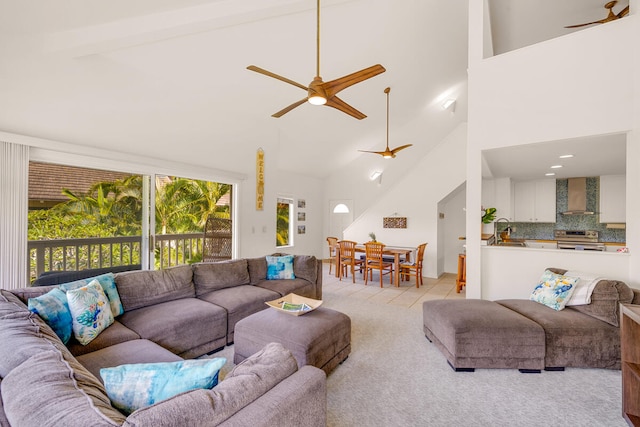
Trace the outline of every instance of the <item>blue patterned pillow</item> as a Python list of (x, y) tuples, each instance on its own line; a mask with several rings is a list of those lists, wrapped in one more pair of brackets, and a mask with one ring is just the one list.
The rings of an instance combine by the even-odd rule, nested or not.
[(101, 286), (96, 279), (86, 286), (80, 288), (67, 291), (67, 297), (70, 313), (71, 311), (73, 333), (77, 340), (83, 345), (87, 344), (97, 337), (100, 333), (114, 322), (114, 318), (109, 305), (109, 302)]
[(293, 268), (294, 255), (287, 255), (285, 256), (266, 256), (267, 266), (267, 280), (290, 279), (295, 279)]
[(213, 359), (198, 359), (175, 362), (136, 364), (121, 365), (116, 367), (100, 369), (100, 376), (102, 377), (107, 394), (113, 405), (127, 415), (138, 409), (148, 406), (186, 391), (198, 389), (210, 389), (217, 385), (219, 372), (226, 362), (226, 358), (215, 358)]
[(65, 345), (69, 341), (72, 331), (72, 319), (68, 304), (66, 294), (61, 290), (56, 288), (43, 295), (33, 298), (28, 298), (28, 307), (30, 311), (40, 316), (53, 330)]
[(108, 273), (97, 276), (79, 280), (59, 285), (64, 292), (86, 286), (94, 280), (97, 280), (102, 287), (104, 292), (108, 298), (113, 316), (116, 317), (124, 313), (123, 305), (119, 296), (115, 282), (115, 278), (113, 273)]
[(574, 291), (579, 278), (575, 277), (570, 277), (554, 273), (549, 270), (545, 270), (538, 284), (534, 289), (529, 299), (545, 305), (558, 311), (563, 309)]

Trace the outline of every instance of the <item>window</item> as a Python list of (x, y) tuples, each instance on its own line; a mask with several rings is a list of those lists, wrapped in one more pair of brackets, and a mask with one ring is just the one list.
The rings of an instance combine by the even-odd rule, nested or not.
[[(232, 240), (232, 184), (163, 175), (142, 175), (31, 161), (29, 171), (28, 247), (30, 258), (30, 276), (31, 282), (46, 271), (71, 271), (112, 267), (159, 268), (208, 260), (230, 259), (233, 255)], [(209, 223), (212, 233), (204, 233)], [(155, 186), (149, 189), (151, 180), (155, 180)]]
[(277, 209), (276, 216), (277, 214), (276, 235), (276, 247), (293, 246), (293, 236), (292, 227), (294, 222), (293, 219), (293, 200), (285, 198), (277, 198)]

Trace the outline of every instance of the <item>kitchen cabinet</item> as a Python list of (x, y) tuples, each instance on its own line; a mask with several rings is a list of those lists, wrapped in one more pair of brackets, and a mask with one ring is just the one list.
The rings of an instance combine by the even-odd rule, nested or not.
[(514, 193), (513, 191), (514, 207), (513, 211), (515, 222), (535, 222), (556, 223), (556, 184), (555, 179), (545, 179), (543, 180), (519, 181), (514, 183)]
[(599, 217), (600, 223), (626, 223), (626, 175), (604, 175), (600, 177), (600, 194)]
[(482, 205), (485, 207), (496, 207), (496, 218), (506, 218), (510, 221), (514, 221), (513, 214), (513, 210), (512, 195), (513, 191), (511, 179), (507, 177), (508, 178), (502, 178), (487, 180), (483, 180), (482, 192)]

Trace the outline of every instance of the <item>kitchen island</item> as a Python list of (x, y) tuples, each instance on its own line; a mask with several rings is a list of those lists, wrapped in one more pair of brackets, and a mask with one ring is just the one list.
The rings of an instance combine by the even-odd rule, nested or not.
[(490, 300), (514, 298), (528, 298), (545, 269), (551, 267), (581, 271), (596, 274), (602, 277), (624, 281), (632, 287), (636, 287), (640, 285), (629, 280), (629, 263), (630, 257), (628, 253), (540, 248), (491, 245), (493, 246), (481, 246), (481, 298)]

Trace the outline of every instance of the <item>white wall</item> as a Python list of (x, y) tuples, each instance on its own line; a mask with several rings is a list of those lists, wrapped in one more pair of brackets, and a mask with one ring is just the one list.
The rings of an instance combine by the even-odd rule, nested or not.
[[(606, 25), (597, 26), (501, 55), (482, 60), (478, 43), (469, 45), (477, 51), (470, 54), (469, 83), (469, 149), (467, 153), (467, 226), (478, 220), (471, 213), (480, 208), (481, 202), (479, 191), (481, 184), (480, 163), (482, 149), (502, 147), (586, 136), (630, 131), (628, 135), (627, 218), (627, 244), (631, 249), (628, 271), (619, 272), (621, 276), (628, 276), (629, 285), (640, 286), (640, 267), (631, 267), (640, 264), (640, 220), (631, 213), (640, 210), (640, 202), (636, 196), (640, 191), (640, 178), (636, 166), (640, 161), (640, 143), (638, 114), (640, 74), (638, 47), (636, 41), (639, 34), (640, 18), (636, 14)], [(491, 283), (482, 282), (481, 269), (489, 267), (481, 258), (479, 237), (467, 241), (467, 297), (496, 296)], [(470, 1), (470, 39), (481, 34), (482, 10)], [(606, 263), (597, 260), (590, 268), (595, 272), (606, 269)], [(516, 256), (521, 266), (527, 263), (526, 252), (518, 252)]]
[[(465, 181), (465, 164), (460, 160), (465, 158), (467, 132), (465, 123), (461, 124), (424, 157), (419, 162), (415, 167), (407, 171), (404, 176), (385, 192), (379, 195), (376, 201), (365, 211), (358, 216), (345, 232), (345, 238), (359, 242), (369, 241), (368, 233), (375, 232), (378, 241), (394, 246), (410, 246), (415, 247), (424, 242), (428, 243), (425, 254), (425, 277), (437, 277), (443, 272), (438, 267), (438, 204)], [(407, 229), (386, 229), (382, 227), (383, 217), (391, 216), (396, 213), (402, 217), (407, 217)]]
[(466, 220), (465, 210), (466, 202), (466, 186), (463, 184), (454, 191), (440, 206), (439, 212), (443, 213), (444, 218), (440, 218), (438, 226), (443, 233), (440, 239), (442, 244), (438, 255), (442, 263), (439, 267), (439, 271), (446, 273), (457, 273), (457, 269), (458, 255), (464, 252), (464, 246), (466, 241), (459, 238), (465, 236)]

